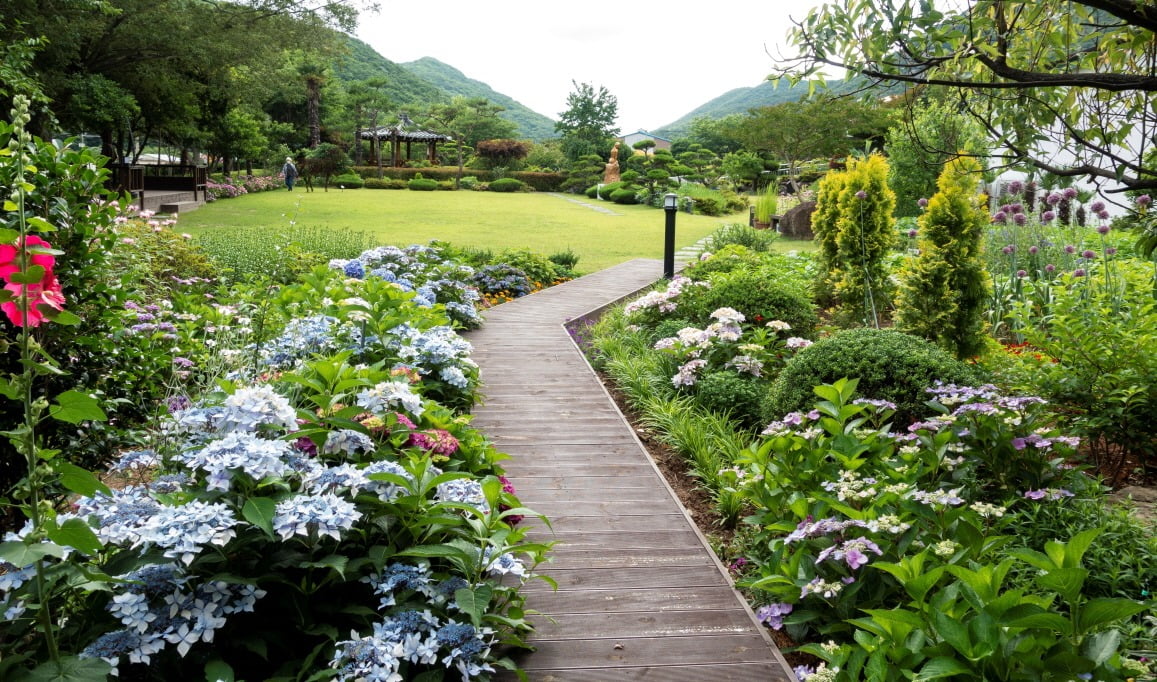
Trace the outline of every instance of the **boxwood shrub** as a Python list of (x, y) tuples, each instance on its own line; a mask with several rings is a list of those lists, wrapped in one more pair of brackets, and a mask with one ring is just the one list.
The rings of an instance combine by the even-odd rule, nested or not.
[(746, 428), (755, 429), (765, 425), (762, 413), (762, 405), (766, 392), (766, 383), (760, 379), (729, 370), (706, 373), (695, 385), (695, 399), (703, 408), (716, 413), (727, 413), (732, 420)]
[(930, 412), (924, 403), (930, 398), (924, 390), (936, 382), (974, 385), (984, 380), (981, 372), (973, 366), (964, 363), (931, 342), (891, 329), (860, 328), (841, 331), (797, 352), (787, 363), (772, 385), (764, 405), (763, 418), (770, 422), (792, 411), (805, 410), (816, 402), (813, 387), (847, 378), (859, 378), (858, 393), (860, 397), (890, 401), (897, 406), (896, 425), (902, 427)]
[(611, 192), (610, 199), (617, 204), (629, 205), (638, 203), (638, 191), (632, 188), (624, 187)]
[(358, 174), (348, 173), (334, 177), (331, 181), (331, 184), (346, 189), (359, 189), (363, 187), (365, 181)]
[(791, 335), (806, 338), (814, 337), (819, 320), (813, 303), (802, 288), (795, 286), (791, 280), (776, 276), (775, 269), (765, 267), (756, 269), (742, 269), (727, 273), (718, 273), (710, 278), (712, 286), (702, 294), (707, 312), (723, 307), (729, 307), (741, 312), (749, 323), (761, 324), (774, 320), (780, 320), (792, 325)]
[(436, 191), (439, 187), (439, 183), (437, 180), (426, 178), (414, 178), (407, 183), (410, 190), (419, 191)]
[(516, 192), (523, 191), (526, 187), (525, 183), (515, 178), (503, 178), (490, 182), (489, 190), (493, 192)]

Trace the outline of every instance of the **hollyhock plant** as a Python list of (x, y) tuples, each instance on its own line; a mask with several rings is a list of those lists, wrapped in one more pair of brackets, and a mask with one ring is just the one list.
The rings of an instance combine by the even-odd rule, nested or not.
[[(65, 300), (59, 283), (53, 271), (55, 260), (50, 243), (35, 235), (30, 235), (14, 244), (0, 245), (0, 277), (5, 283), (4, 289), (11, 293), (13, 299), (0, 303), (0, 307), (15, 326), (37, 327), (45, 318), (42, 305), (62, 312)], [(22, 262), (21, 250), (25, 250), (23, 258), (25, 270), (21, 272)], [(22, 303), (26, 296), (27, 303)]]

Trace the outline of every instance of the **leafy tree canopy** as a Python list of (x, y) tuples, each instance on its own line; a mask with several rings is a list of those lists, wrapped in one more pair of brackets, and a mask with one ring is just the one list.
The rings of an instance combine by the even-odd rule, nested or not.
[[(1157, 167), (1145, 158), (1153, 143), (1149, 137), (1157, 122), (1153, 94), (1157, 89), (1153, 65), (1157, 49), (1157, 6), (1146, 0), (955, 0), (947, 3), (928, 0), (839, 0), (818, 6), (790, 30), (788, 40), (798, 50), (782, 74), (796, 80), (817, 74), (830, 65), (883, 82), (940, 85), (960, 90), (967, 109), (1005, 150), (1003, 160), (1062, 176), (1086, 176), (1095, 183), (1115, 181), (1134, 189), (1157, 188)], [(1073, 155), (1072, 159), (1056, 160), (1052, 150), (1058, 147)]]
[(617, 115), (617, 98), (601, 85), (597, 91), (591, 84), (572, 81), (575, 90), (567, 96), (567, 110), (559, 114), (560, 119), (555, 126), (556, 131), (562, 136), (564, 152), (570, 160), (575, 160), (587, 154), (605, 154), (613, 144), (613, 140), (619, 133), (619, 129), (616, 125)]

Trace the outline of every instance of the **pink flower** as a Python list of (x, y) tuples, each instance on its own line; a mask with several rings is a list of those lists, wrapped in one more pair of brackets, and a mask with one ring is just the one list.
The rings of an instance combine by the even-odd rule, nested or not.
[[(0, 245), (0, 278), (6, 282), (5, 289), (14, 295), (15, 300), (4, 302), (0, 306), (11, 322), (17, 326), (37, 327), (45, 318), (43, 306), (62, 312), (65, 300), (59, 283), (53, 271), (55, 260), (53, 255), (46, 253), (37, 253), (35, 249), (51, 250), (51, 244), (36, 235), (28, 235), (22, 243)], [(44, 270), (39, 281), (27, 283), (12, 282), (12, 277), (21, 270), (20, 253), (21, 248), (29, 249), (26, 255), (28, 267), (38, 266)], [(27, 296), (27, 310), (22, 298)]]

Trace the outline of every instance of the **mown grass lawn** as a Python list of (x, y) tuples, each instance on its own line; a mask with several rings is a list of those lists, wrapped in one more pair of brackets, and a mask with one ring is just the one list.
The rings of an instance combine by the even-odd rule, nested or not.
[[(579, 255), (578, 270), (589, 273), (635, 258), (663, 258), (664, 211), (648, 207), (615, 205), (576, 195), (556, 195), (545, 193), (513, 194), (464, 191), (419, 192), (404, 190), (332, 190), (308, 193), (299, 188), (293, 192), (271, 191), (218, 201), (181, 216), (176, 229), (196, 235), (204, 231), (249, 227), (277, 230), (290, 224), (369, 232), (382, 244), (406, 245), (438, 239), (456, 245), (490, 249), (525, 248), (546, 255), (570, 249)], [(676, 247), (689, 246), (727, 223), (746, 223), (747, 214), (711, 217), (681, 213), (677, 216)], [(809, 248), (811, 243), (781, 242), (781, 249)], [(609, 215), (574, 201), (612, 210), (616, 215)]]

